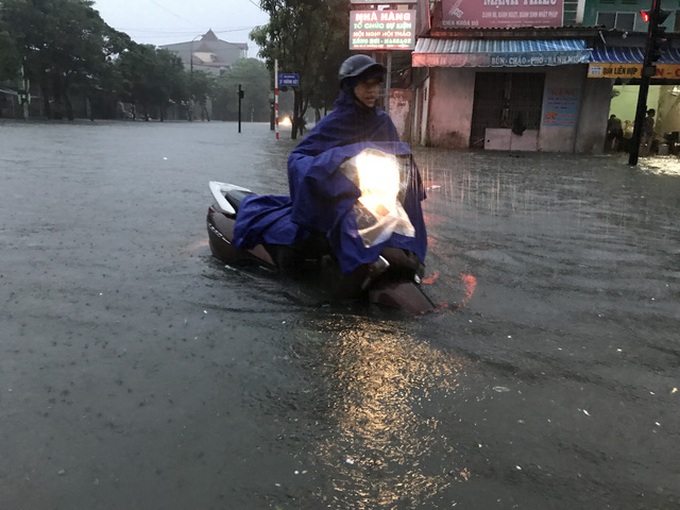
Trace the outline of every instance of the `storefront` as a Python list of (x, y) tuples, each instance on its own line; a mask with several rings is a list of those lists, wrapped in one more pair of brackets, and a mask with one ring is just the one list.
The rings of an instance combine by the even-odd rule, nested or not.
[[(624, 132), (629, 139), (632, 135), (632, 125), (635, 118), (637, 100), (644, 56), (643, 49), (639, 47), (598, 46), (592, 49), (591, 62), (588, 67), (588, 78), (609, 82), (612, 87), (609, 115), (614, 115), (621, 120)], [(656, 110), (656, 134), (659, 141), (679, 136), (671, 134), (680, 132), (680, 50), (673, 48), (668, 48), (662, 51), (661, 58), (655, 65), (656, 71), (650, 85), (646, 107)]]
[(606, 119), (611, 85), (599, 80), (587, 80), (587, 72), (592, 52), (583, 39), (526, 40), (456, 39), (421, 38), (417, 42), (412, 60), (414, 68), (423, 68), (420, 82), (416, 82), (414, 141), (427, 145), (454, 148), (483, 148), (489, 150), (516, 150), (570, 152), (599, 152), (603, 135), (599, 121), (594, 129), (592, 119)]

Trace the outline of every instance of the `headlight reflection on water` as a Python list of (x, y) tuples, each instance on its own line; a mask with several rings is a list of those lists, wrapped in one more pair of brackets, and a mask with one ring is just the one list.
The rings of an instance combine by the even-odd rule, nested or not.
[(464, 366), (463, 360), (448, 353), (437, 350), (390, 325), (363, 322), (350, 330), (342, 332), (336, 340), (327, 344), (325, 355), (332, 390), (330, 418), (336, 432), (320, 443), (317, 450), (319, 458), (336, 477), (333, 482), (337, 502), (341, 508), (372, 509), (383, 507), (391, 508), (398, 502), (422, 503), (439, 493), (456, 479), (451, 475), (459, 460), (452, 457), (453, 449), (438, 431), (437, 413), (430, 398), (433, 393), (437, 394), (435, 401), (440, 402), (458, 387), (457, 377)]

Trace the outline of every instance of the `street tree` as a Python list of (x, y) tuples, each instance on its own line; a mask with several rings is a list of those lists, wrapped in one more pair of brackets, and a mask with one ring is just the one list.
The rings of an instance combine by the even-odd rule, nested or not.
[(0, 83), (13, 82), (17, 79), (20, 71), (21, 59), (17, 48), (15, 42), (4, 25), (2, 17), (0, 15)]
[(185, 107), (190, 94), (189, 87), (189, 77), (179, 57), (168, 50), (156, 48), (152, 45), (143, 45), (132, 43), (127, 51), (123, 52), (115, 63), (120, 82), (119, 96), (125, 101), (141, 106), (143, 110), (142, 115), (147, 121), (157, 112), (161, 121), (166, 118), (166, 108), (171, 102)]
[[(210, 119), (207, 105), (210, 98), (214, 96), (216, 89), (215, 79), (213, 75), (204, 71), (191, 71), (189, 77), (189, 91), (191, 100), (200, 107), (201, 114), (203, 118), (209, 121)], [(191, 108), (189, 113), (191, 121), (193, 117), (193, 108)]]
[(250, 37), (260, 48), (259, 56), (264, 58), (270, 71), (274, 66), (274, 61), (278, 60), (280, 69), (286, 72), (297, 72), (300, 77), (300, 85), (294, 88), (294, 109), (291, 136), (294, 140), (304, 125), (304, 115), (310, 105), (316, 108), (326, 107), (337, 92), (337, 72), (339, 64), (348, 54), (349, 3), (345, 0), (260, 0), (260, 7), (271, 16), (269, 23), (256, 28), (251, 32)]
[(31, 82), (39, 87), (42, 93), (46, 116), (66, 114), (69, 119), (73, 120), (73, 108), (71, 102), (71, 94), (74, 90), (87, 95), (100, 88), (102, 79), (110, 68), (111, 63), (130, 41), (128, 36), (109, 27), (92, 7), (94, 2), (90, 0), (2, 0), (2, 16), (9, 35), (15, 43), (19, 56), (25, 64), (26, 73)]

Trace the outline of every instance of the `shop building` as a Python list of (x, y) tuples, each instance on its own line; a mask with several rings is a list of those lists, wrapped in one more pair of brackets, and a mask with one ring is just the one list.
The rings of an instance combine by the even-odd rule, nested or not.
[[(650, 0), (592, 0), (586, 3), (584, 14), (584, 24), (597, 24), (601, 29), (600, 36), (593, 46), (588, 72), (589, 79), (603, 80), (612, 85), (609, 115), (614, 115), (629, 127), (634, 120), (644, 57), (645, 36), (648, 26), (639, 12), (650, 8)], [(656, 109), (656, 122), (655, 129), (657, 141), (660, 147), (670, 141), (670, 150), (675, 151), (680, 132), (680, 52), (673, 40), (673, 33), (677, 32), (680, 19), (678, 12), (679, 2), (675, 0), (661, 0), (661, 8), (669, 13), (663, 24), (668, 35), (668, 40), (656, 65), (655, 74), (651, 81), (645, 108)]]
[[(588, 9), (587, 1), (549, 0), (520, 1), (508, 0), (442, 0), (432, 4), (429, 26), (420, 33), (412, 56), (413, 88), (411, 137), (413, 142), (436, 147), (588, 153), (603, 152), (614, 87), (618, 78), (593, 77), (595, 60), (604, 55), (611, 59), (619, 58), (625, 53), (619, 50), (622, 41), (641, 55), (645, 34), (644, 27), (634, 20), (631, 30), (596, 25), (597, 21), (586, 21), (585, 14), (597, 17), (597, 9)], [(668, 48), (663, 58), (674, 60), (674, 50)], [(628, 19), (614, 14), (614, 22)]]

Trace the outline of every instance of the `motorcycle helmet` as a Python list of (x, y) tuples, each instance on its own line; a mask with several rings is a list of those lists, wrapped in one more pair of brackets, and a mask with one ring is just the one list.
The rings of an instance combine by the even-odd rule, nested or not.
[(360, 54), (349, 56), (341, 65), (339, 71), (339, 78), (342, 89), (346, 88), (353, 89), (356, 84), (360, 81), (373, 78), (377, 78), (382, 81), (386, 72), (385, 67), (378, 63), (372, 58), (366, 55)]

